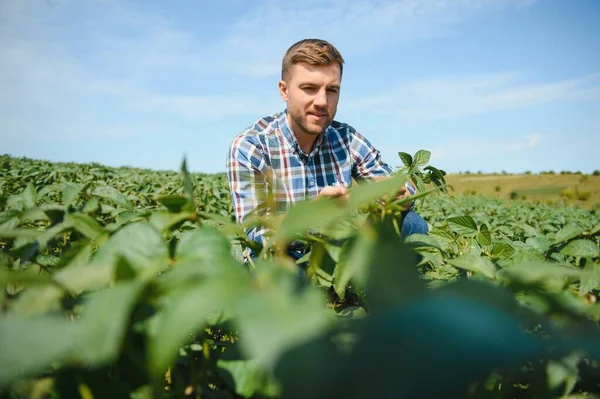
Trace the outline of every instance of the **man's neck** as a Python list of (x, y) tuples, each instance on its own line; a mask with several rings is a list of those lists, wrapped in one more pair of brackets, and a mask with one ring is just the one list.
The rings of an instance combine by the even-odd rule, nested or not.
[(290, 120), (289, 114), (286, 114), (286, 120), (290, 129), (292, 133), (296, 138), (300, 147), (304, 153), (309, 154), (311, 151), (315, 142), (318, 137), (317, 135), (312, 135), (305, 132), (297, 126), (294, 126), (291, 119)]

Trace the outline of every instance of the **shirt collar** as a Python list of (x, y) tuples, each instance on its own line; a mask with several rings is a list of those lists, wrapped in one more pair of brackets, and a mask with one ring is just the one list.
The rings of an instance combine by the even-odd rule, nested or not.
[[(286, 139), (291, 145), (298, 153), (306, 155), (311, 155), (305, 153), (301, 148), (295, 136), (292, 131), (291, 126), (288, 124), (286, 116), (287, 114), (287, 109), (280, 113), (278, 120), (278, 124), (281, 131), (283, 135)], [(327, 135), (330, 127), (328, 126), (323, 134), (318, 136), (313, 146), (313, 152), (317, 150), (323, 142), (325, 138), (325, 135)]]

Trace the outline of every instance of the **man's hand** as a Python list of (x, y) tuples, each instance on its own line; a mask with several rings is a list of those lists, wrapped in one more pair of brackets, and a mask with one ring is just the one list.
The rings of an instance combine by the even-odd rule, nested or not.
[(404, 198), (410, 196), (411, 194), (407, 189), (405, 186), (402, 186), (395, 195), (394, 200)]
[[(394, 196), (392, 200), (395, 200), (403, 198), (408, 197), (413, 194), (403, 185), (399, 189)], [(390, 178), (391, 177), (383, 176), (378, 176), (374, 178), (374, 181), (379, 181)]]
[(348, 189), (343, 186), (340, 185), (336, 186), (329, 186), (325, 187), (319, 192), (318, 197), (329, 197), (338, 198), (344, 203), (348, 202), (349, 194)]

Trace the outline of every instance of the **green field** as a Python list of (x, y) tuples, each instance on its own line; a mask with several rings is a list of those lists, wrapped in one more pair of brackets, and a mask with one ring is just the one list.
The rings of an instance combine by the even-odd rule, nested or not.
[(600, 175), (566, 174), (549, 174), (544, 174), (453, 174), (447, 176), (447, 181), (452, 187), (449, 194), (456, 195), (483, 195), (506, 199), (524, 199), (532, 202), (552, 205), (554, 204), (589, 209), (600, 209)]
[[(0, 155), (0, 398), (388, 398), (600, 398), (600, 247), (600, 213), (592, 207), (559, 205), (553, 198), (576, 184), (579, 191), (596, 192), (586, 184), (598, 184), (593, 176), (582, 182), (556, 180), (541, 186), (520, 177), (482, 177), (446, 176), (455, 189), (448, 193), (421, 190), (414, 207), (428, 222), (431, 234), (402, 239), (397, 231), (407, 202), (382, 201), (408, 179), (427, 178), (434, 169), (427, 169), (428, 154), (406, 158), (407, 168), (389, 180), (353, 187), (347, 205), (326, 199), (299, 204), (284, 215), (252, 219), (243, 226), (235, 225), (225, 176), (189, 173), (184, 162), (179, 173), (92, 164), (55, 163)], [(241, 255), (245, 229), (257, 224), (271, 228), (271, 236), (256, 262), (244, 265)], [(306, 275), (284, 252), (291, 241), (305, 242), (309, 248)]]

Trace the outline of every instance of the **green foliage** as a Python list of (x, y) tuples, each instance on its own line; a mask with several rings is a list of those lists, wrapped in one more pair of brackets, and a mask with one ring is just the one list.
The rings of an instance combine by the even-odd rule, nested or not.
[(572, 200), (587, 201), (591, 197), (591, 193), (588, 191), (580, 191), (578, 187), (576, 186), (573, 188), (566, 188), (560, 192), (560, 196), (568, 200)]
[[(309, 398), (418, 397), (528, 398), (591, 397), (600, 391), (600, 338), (598, 332), (600, 308), (596, 301), (600, 288), (600, 218), (597, 212), (473, 196), (452, 198), (432, 192), (445, 192), (445, 172), (428, 165), (431, 153), (422, 150), (413, 155), (399, 153), (404, 166), (393, 178), (352, 188), (348, 204), (323, 199), (300, 203), (285, 214), (258, 221), (272, 228), (256, 260), (244, 264), (240, 248), (247, 243), (243, 226), (235, 225), (225, 176), (189, 173), (185, 160), (179, 173), (90, 165), (59, 164), (1, 156), (0, 178), (0, 397), (106, 397)], [(399, 236), (403, 215), (411, 200), (430, 226), (429, 235)], [(291, 240), (308, 244), (306, 272), (285, 254)], [(394, 199), (395, 192), (409, 179), (420, 191), (407, 199)]]
[(404, 164), (399, 171), (400, 174), (407, 174), (416, 187), (419, 192), (426, 192), (426, 184), (432, 184), (442, 192), (447, 193), (447, 184), (445, 178), (446, 173), (444, 170), (438, 169), (428, 164), (431, 156), (431, 152), (426, 150), (419, 150), (412, 156), (409, 154), (403, 152), (399, 152), (398, 154)]
[(588, 191), (578, 191), (577, 194), (577, 199), (581, 201), (586, 201), (590, 199), (591, 195), (592, 194)]

